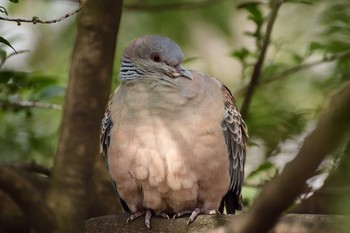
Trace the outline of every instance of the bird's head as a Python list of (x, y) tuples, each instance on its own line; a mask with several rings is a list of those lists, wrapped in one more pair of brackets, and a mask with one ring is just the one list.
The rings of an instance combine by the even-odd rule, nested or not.
[(123, 53), (120, 72), (120, 79), (124, 81), (139, 79), (147, 75), (157, 76), (162, 79), (168, 78), (172, 79), (182, 77), (189, 79), (192, 79), (192, 74), (187, 70), (181, 66), (184, 56), (179, 46), (173, 41), (163, 36), (155, 35), (147, 35), (136, 39), (129, 44)]

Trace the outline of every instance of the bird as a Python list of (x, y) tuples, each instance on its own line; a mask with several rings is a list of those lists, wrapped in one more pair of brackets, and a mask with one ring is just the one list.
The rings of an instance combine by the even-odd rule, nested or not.
[(146, 227), (150, 229), (152, 215), (167, 218), (176, 218), (189, 214), (187, 225), (193, 222), (200, 214), (221, 214), (225, 209), (227, 214), (235, 214), (236, 210), (243, 211), (242, 189), (248, 137), (247, 127), (235, 103), (235, 99), (228, 88), (217, 79), (199, 71), (185, 69), (182, 64), (184, 57), (182, 50), (173, 40), (161, 35), (146, 35), (135, 39), (126, 47), (122, 55), (119, 76), (120, 84), (111, 96), (102, 121), (100, 142), (101, 148), (111, 180), (124, 211), (130, 213), (127, 223), (143, 215)]

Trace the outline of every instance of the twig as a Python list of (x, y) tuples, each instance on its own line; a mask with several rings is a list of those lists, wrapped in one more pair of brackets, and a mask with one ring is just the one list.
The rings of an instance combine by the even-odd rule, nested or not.
[[(296, 66), (282, 71), (275, 74), (271, 75), (271, 77), (264, 79), (258, 82), (258, 86), (266, 84), (288, 77), (288, 76), (303, 70), (319, 65), (324, 63), (331, 62), (350, 55), (350, 51), (348, 50), (346, 51), (334, 54), (330, 56), (326, 56), (320, 60), (302, 64)], [(247, 92), (248, 86), (246, 86), (242, 88), (235, 92), (235, 96), (242, 96)]]
[(81, 11), (81, 8), (79, 8), (56, 19), (48, 20), (42, 20), (38, 17), (37, 16), (33, 16), (32, 19), (11, 18), (9, 18), (0, 16), (0, 20), (15, 22), (19, 25), (22, 23), (45, 24), (50, 24), (59, 22), (71, 16), (76, 14)]
[(5, 59), (0, 61), (0, 68), (4, 65), (5, 61), (6, 61), (13, 56), (16, 55), (28, 52), (31, 50), (19, 50), (21, 51), (14, 52), (9, 54)]
[(247, 93), (244, 99), (241, 109), (241, 113), (243, 118), (246, 118), (253, 95), (259, 79), (261, 76), (261, 72), (265, 58), (265, 55), (268, 47), (270, 43), (270, 37), (272, 32), (273, 26), (277, 16), (279, 9), (283, 2), (283, 0), (273, 0), (272, 3), (272, 7), (268, 22), (267, 21), (267, 26), (264, 38), (263, 38), (261, 50), (253, 71), (252, 77), (249, 84), (247, 91)]
[(38, 108), (51, 109), (58, 110), (62, 110), (62, 106), (57, 104), (53, 104), (40, 102), (30, 101), (0, 101), (0, 108), (5, 108), (9, 106), (9, 107), (18, 108), (29, 108), (34, 107)]
[(11, 53), (7, 56), (6, 60), (7, 60), (11, 57), (15, 55), (17, 55), (23, 53), (30, 52), (30, 50), (19, 50), (19, 51)]
[(179, 2), (175, 3), (159, 4), (151, 4), (137, 3), (125, 5), (122, 7), (126, 10), (133, 11), (147, 11), (152, 12), (161, 11), (182, 10), (194, 10), (200, 8), (205, 8), (223, 1), (225, 0), (204, 0), (200, 2)]
[(302, 70), (307, 69), (320, 64), (328, 62), (331, 62), (350, 55), (350, 50), (348, 50), (346, 51), (337, 53), (330, 56), (326, 56), (320, 60), (319, 61), (315, 61), (299, 65), (275, 74), (270, 77), (262, 82), (260, 83), (263, 84), (268, 83), (273, 81), (278, 80), (292, 74)]

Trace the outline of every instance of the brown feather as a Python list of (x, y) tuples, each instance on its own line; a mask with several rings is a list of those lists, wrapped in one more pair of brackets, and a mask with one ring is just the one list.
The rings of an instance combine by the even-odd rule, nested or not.
[(222, 205), (226, 205), (225, 206), (229, 214), (234, 213), (235, 209), (242, 210), (243, 208), (241, 192), (244, 178), (244, 168), (246, 156), (246, 150), (248, 138), (248, 133), (246, 125), (237, 109), (234, 98), (230, 91), (226, 86), (222, 84), (222, 93), (224, 97), (225, 107), (225, 115), (223, 123), (222, 121), (222, 126), (226, 144), (228, 149), (230, 165), (230, 188), (228, 192), (224, 198)]

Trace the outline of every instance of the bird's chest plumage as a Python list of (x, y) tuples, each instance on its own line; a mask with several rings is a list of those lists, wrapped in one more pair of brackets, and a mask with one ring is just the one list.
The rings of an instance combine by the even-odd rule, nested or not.
[[(159, 212), (165, 211), (174, 212), (208, 205), (207, 209), (217, 209), (223, 196), (227, 190), (229, 180), (228, 171), (228, 157), (222, 131), (220, 127), (221, 107), (219, 106), (212, 109), (204, 108), (195, 104), (184, 112), (182, 106), (196, 101), (196, 94), (172, 98), (171, 96), (165, 99), (157, 99), (157, 94), (146, 92), (137, 97), (130, 96), (117, 104), (110, 114), (118, 116), (113, 120), (114, 125), (111, 131), (111, 144), (108, 154), (108, 166), (112, 179), (116, 182), (119, 195), (127, 204), (132, 211), (142, 208), (149, 208)], [(221, 180), (220, 184), (214, 184), (217, 179)], [(207, 118), (210, 114), (215, 116)]]

